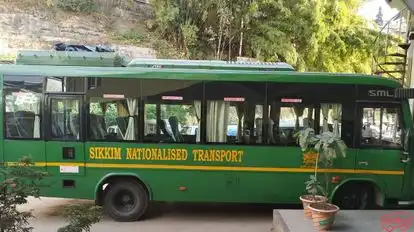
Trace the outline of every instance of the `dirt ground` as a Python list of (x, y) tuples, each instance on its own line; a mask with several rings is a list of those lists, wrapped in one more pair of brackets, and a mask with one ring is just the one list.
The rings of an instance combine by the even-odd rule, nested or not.
[[(162, 204), (153, 209), (149, 217), (141, 221), (127, 223), (123, 222), (116, 222), (109, 218), (104, 218), (103, 221), (93, 226), (92, 232), (102, 232), (111, 231), (134, 232), (138, 230), (141, 232), (160, 232), (164, 231), (173, 232), (229, 232), (233, 231), (242, 232), (262, 232), (270, 231), (272, 227), (272, 208), (267, 206), (257, 206), (209, 205), (182, 204)], [(35, 199), (31, 198), (28, 204), (23, 206), (22, 209), (27, 210), (33, 209), (36, 218), (33, 221), (34, 232), (56, 232), (59, 227), (65, 225), (64, 219), (61, 215), (61, 209), (69, 204), (78, 203), (93, 203), (88, 201), (53, 198), (47, 198)]]

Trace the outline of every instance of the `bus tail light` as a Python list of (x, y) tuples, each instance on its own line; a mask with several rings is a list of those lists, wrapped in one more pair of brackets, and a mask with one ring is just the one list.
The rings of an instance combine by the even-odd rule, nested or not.
[(336, 184), (340, 182), (340, 176), (333, 176), (331, 182), (334, 184)]
[(188, 189), (187, 188), (183, 186), (180, 186), (179, 189), (180, 191), (184, 191)]

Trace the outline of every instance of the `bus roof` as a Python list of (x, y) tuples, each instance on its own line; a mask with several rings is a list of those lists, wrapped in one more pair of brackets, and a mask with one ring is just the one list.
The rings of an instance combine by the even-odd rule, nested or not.
[(130, 67), (154, 67), (171, 68), (194, 69), (218, 69), (241, 70), (247, 70), (270, 71), (295, 71), (293, 67), (287, 63), (281, 62), (258, 62), (236, 61), (207, 60), (190, 60), (168, 59), (146, 59), (138, 58), (130, 61), (127, 66)]
[(73, 77), (77, 76), (86, 77), (100, 77), (154, 79), (169, 79), (192, 80), (207, 80), (230, 81), (257, 81), (303, 83), (325, 83), (348, 84), (375, 85), (380, 85), (398, 88), (402, 86), (396, 81), (391, 79), (376, 76), (357, 74), (335, 73), (301, 72), (283, 71), (262, 71), (252, 70), (206, 69), (202, 68), (198, 69), (179, 68), (141, 67), (96, 67), (74, 66), (29, 65), (9, 64), (0, 64), (0, 75), (28, 75), (51, 76), (57, 77), (62, 76)]

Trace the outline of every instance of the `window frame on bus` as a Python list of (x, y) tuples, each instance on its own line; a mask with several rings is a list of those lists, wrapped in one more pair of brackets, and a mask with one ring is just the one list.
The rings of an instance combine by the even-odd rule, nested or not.
[[(202, 137), (204, 137), (203, 144), (209, 145), (213, 145), (246, 146), (261, 146), (266, 145), (265, 140), (264, 133), (263, 133), (266, 123), (265, 117), (264, 116), (267, 111), (265, 106), (267, 98), (267, 82), (239, 81), (229, 81), (209, 80), (204, 82), (204, 97), (202, 107), (202, 124), (203, 132)], [(207, 135), (208, 115), (208, 101), (218, 101), (222, 99), (225, 103), (225, 98), (229, 98), (230, 103), (234, 97), (234, 101), (239, 101), (237, 98), (243, 99), (244, 103), (254, 102), (255, 108), (256, 113), (256, 106), (262, 106), (262, 124), (261, 128), (262, 132), (261, 141), (263, 142), (257, 143), (239, 143), (220, 142), (208, 141)], [(241, 92), (231, 92), (225, 91), (227, 86), (227, 90), (229, 89), (233, 90), (233, 88), (228, 88), (233, 84), (238, 84), (241, 89), (245, 89), (249, 90), (249, 94)], [(214, 90), (214, 85), (215, 85), (225, 88), (218, 91)], [(253, 127), (254, 129), (255, 123), (255, 117), (253, 117)], [(228, 128), (226, 131), (226, 136), (228, 136)], [(255, 86), (255, 88), (248, 88), (252, 86)]]
[[(372, 149), (395, 150), (404, 150), (402, 143), (398, 146), (388, 146), (381, 143), (380, 145), (370, 144), (363, 144), (361, 141), (362, 136), (362, 132), (363, 108), (377, 108), (381, 109), (381, 113), (385, 108), (393, 108), (397, 109), (397, 111), (399, 126), (403, 132), (406, 124), (403, 113), (403, 106), (402, 102), (396, 101), (357, 101), (356, 108), (356, 112), (355, 135), (355, 144), (358, 149)], [(405, 135), (401, 134), (401, 138)], [(380, 131), (381, 135), (384, 132)]]
[[(45, 133), (44, 124), (46, 120), (44, 119), (45, 115), (44, 114), (44, 110), (43, 110), (45, 106), (44, 103), (44, 80), (42, 75), (32, 75), (12, 74), (0, 74), (2, 78), (2, 87), (3, 91), (2, 95), (3, 99), (3, 138), (9, 140), (28, 140), (41, 141), (45, 139)], [(17, 77), (15, 76), (35, 78), (39, 78), (41, 81), (41, 92), (39, 93), (41, 97), (40, 96), (39, 109), (40, 123), (39, 127), (40, 131), (39, 130), (40, 135), (39, 138), (31, 138), (11, 137), (7, 136), (6, 115), (6, 91), (4, 91), (5, 87), (6, 78), (11, 77)]]
[[(73, 93), (69, 94), (63, 93), (54, 93), (52, 94), (44, 94), (44, 103), (45, 107), (44, 108), (45, 122), (43, 126), (45, 133), (45, 141), (49, 141), (72, 142), (85, 142), (86, 125), (85, 116), (86, 118), (85, 112), (86, 108), (85, 107), (85, 95), (81, 93)], [(76, 99), (79, 98), (79, 107), (78, 105), (79, 113), (79, 139), (75, 139), (53, 138), (51, 134), (52, 134), (52, 129), (51, 125), (52, 120), (51, 118), (52, 114), (52, 110), (51, 105), (53, 99)]]
[[(204, 86), (204, 81), (199, 80), (167, 79), (142, 79), (142, 86), (144, 90), (141, 92), (142, 104), (141, 108), (142, 112), (142, 118), (140, 118), (140, 123), (144, 126), (141, 135), (141, 142), (146, 143), (152, 143), (159, 144), (157, 143), (172, 144), (203, 144), (203, 105), (204, 96), (203, 92)], [(156, 125), (156, 132), (155, 137), (160, 138), (160, 126), (158, 122), (161, 120), (161, 105), (189, 105), (193, 105), (195, 101), (199, 101), (201, 103), (200, 108), (200, 125), (198, 129), (200, 134), (200, 141), (197, 143), (197, 132), (195, 135), (195, 141), (176, 142), (165, 140), (160, 141), (156, 139), (153, 141), (147, 138), (145, 131), (146, 122), (145, 114), (147, 105), (156, 105), (156, 117), (155, 121)], [(148, 92), (144, 92), (146, 88), (146, 85), (151, 85), (158, 82), (166, 82), (164, 81), (172, 82), (176, 82), (175, 84), (179, 86), (183, 83), (183, 88), (166, 91), (162, 91), (156, 94), (150, 95), (147, 96)], [(181, 136), (181, 131), (177, 131)]]
[[(131, 143), (142, 142), (141, 133), (141, 119), (142, 97), (140, 92), (142, 91), (142, 80), (135, 78), (128, 78), (106, 77), (101, 77), (90, 77), (86, 78), (87, 85), (85, 95), (85, 102), (84, 104), (86, 109), (85, 114), (85, 121), (87, 125), (85, 129), (85, 142), (106, 142), (127, 143)], [(117, 100), (124, 100), (131, 99), (135, 100), (137, 104), (136, 106), (138, 115), (133, 115), (135, 132), (135, 139), (130, 140), (122, 139), (97, 139), (91, 137), (91, 113), (90, 111), (91, 107), (92, 99), (97, 98), (105, 98), (105, 94), (109, 96), (108, 98), (115, 102)], [(125, 97), (125, 93), (120, 90), (113, 90), (107, 91), (101, 92), (102, 96), (101, 97), (95, 96), (91, 97), (89, 94), (90, 91), (96, 91), (97, 88), (104, 86), (106, 81), (114, 81), (118, 83), (124, 81), (128, 84), (131, 84), (131, 86), (137, 86), (139, 94), (138, 95), (131, 97), (128, 93)], [(126, 110), (129, 111), (127, 102)], [(128, 114), (127, 118), (131, 117)], [(126, 131), (128, 127), (128, 121), (127, 125)], [(117, 125), (120, 131), (119, 125)], [(127, 83), (128, 82), (134, 82), (132, 83)]]

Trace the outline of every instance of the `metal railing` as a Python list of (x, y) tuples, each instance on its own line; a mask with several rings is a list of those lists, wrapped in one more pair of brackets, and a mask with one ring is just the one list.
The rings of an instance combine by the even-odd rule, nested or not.
[(404, 8), (387, 22), (379, 31), (377, 36), (374, 41), (372, 61), (372, 74), (392, 78), (400, 82), (404, 86), (408, 84), (406, 72), (407, 68), (407, 51), (410, 45), (408, 42), (409, 30), (408, 24), (411, 13), (407, 8)]

